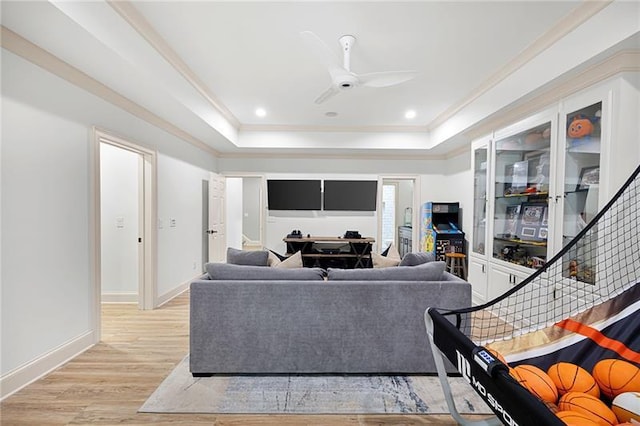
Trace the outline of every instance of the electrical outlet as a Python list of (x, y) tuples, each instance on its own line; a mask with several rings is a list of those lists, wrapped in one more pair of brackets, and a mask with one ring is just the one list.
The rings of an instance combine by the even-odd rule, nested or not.
[(176, 227), (176, 219), (174, 218), (170, 218), (170, 227)]
[(196, 270), (197, 266), (197, 263), (195, 262), (193, 262), (192, 269), (195, 270)]

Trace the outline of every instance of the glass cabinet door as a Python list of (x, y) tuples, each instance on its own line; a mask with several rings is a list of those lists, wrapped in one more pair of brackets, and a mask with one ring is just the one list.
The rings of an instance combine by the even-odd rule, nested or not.
[(495, 176), (493, 232), (493, 257), (508, 262), (526, 267), (537, 269), (544, 265), (547, 259), (547, 245), (549, 222), (549, 203), (551, 125), (550, 121), (518, 133), (495, 141)]
[(474, 186), (473, 190), (474, 196), (473, 229), (472, 242), (473, 240), (472, 251), (480, 255), (484, 255), (486, 251), (486, 241), (487, 237), (486, 233), (487, 209), (487, 190), (488, 168), (488, 146), (483, 146), (473, 150), (474, 180)]
[[(595, 215), (598, 211), (598, 198), (600, 175), (601, 130), (602, 101), (566, 114), (566, 135), (564, 170), (564, 194), (562, 232), (562, 243), (563, 247), (577, 235)], [(575, 280), (593, 284), (595, 280), (596, 251), (595, 240), (597, 236), (594, 229), (589, 238), (585, 238), (563, 257), (563, 276)]]

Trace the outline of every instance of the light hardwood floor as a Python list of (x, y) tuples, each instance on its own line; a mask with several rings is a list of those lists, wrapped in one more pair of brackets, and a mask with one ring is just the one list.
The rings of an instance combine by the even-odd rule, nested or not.
[(188, 293), (184, 293), (159, 309), (151, 311), (138, 311), (135, 305), (109, 304), (103, 306), (103, 341), (50, 374), (4, 400), (0, 405), (0, 422), (3, 426), (14, 425), (148, 424), (221, 425), (383, 425), (456, 425), (451, 416), (401, 415), (205, 415), (183, 414), (150, 414), (136, 413), (140, 406), (188, 352), (188, 326), (189, 304)]

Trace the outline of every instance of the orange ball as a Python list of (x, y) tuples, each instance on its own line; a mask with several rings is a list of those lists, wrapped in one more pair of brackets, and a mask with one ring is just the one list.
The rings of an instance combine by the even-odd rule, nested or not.
[(490, 352), (493, 356), (499, 360), (504, 364), (508, 366), (508, 364), (503, 355), (498, 352), (497, 350), (490, 348), (486, 348), (488, 352)]
[(545, 402), (555, 403), (558, 399), (558, 392), (553, 382), (545, 372), (537, 367), (530, 365), (520, 365), (515, 367), (511, 371), (511, 375), (523, 386), (540, 399)]
[(618, 421), (616, 416), (612, 410), (608, 407), (599, 399), (589, 394), (578, 392), (569, 392), (562, 396), (559, 401), (558, 406), (561, 411), (569, 410), (577, 412), (587, 416), (598, 423), (604, 426), (611, 425), (611, 426), (616, 425)]
[(574, 411), (560, 411), (555, 414), (567, 425), (572, 426), (600, 426), (598, 422), (594, 421), (591, 417), (585, 415)]
[(603, 395), (611, 399), (622, 393), (629, 392), (640, 392), (640, 368), (634, 365), (629, 362), (617, 359), (605, 359), (597, 362), (593, 369), (592, 374)]
[(547, 373), (557, 388), (560, 396), (568, 392), (582, 392), (590, 394), (598, 398), (600, 397), (600, 390), (593, 376), (585, 370), (579, 366), (571, 363), (560, 362), (552, 365), (548, 370)]

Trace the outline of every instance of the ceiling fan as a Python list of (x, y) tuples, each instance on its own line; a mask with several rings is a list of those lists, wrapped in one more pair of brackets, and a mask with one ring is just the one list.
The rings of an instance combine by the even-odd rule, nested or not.
[(315, 53), (319, 59), (327, 68), (332, 80), (332, 84), (328, 89), (315, 99), (315, 104), (320, 104), (339, 93), (360, 86), (376, 88), (387, 87), (397, 85), (413, 79), (417, 75), (417, 71), (400, 71), (378, 72), (362, 74), (357, 74), (351, 71), (350, 66), (350, 58), (351, 50), (356, 40), (355, 36), (349, 35), (344, 35), (339, 38), (339, 42), (342, 47), (343, 53), (343, 63), (341, 64), (336, 56), (333, 52), (317, 35), (310, 31), (305, 31), (300, 34), (307, 44)]

